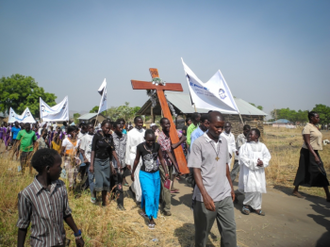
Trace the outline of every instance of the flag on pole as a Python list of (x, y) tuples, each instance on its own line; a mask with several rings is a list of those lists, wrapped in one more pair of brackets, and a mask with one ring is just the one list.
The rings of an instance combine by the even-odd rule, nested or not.
[(184, 62), (182, 58), (182, 62), (185, 72), (192, 104), (197, 108), (220, 111), (221, 113), (234, 114), (239, 114), (239, 110), (228, 86), (220, 70), (218, 70), (215, 74), (210, 80), (205, 83), (202, 82), (194, 73)]
[(60, 103), (54, 106), (50, 107), (47, 103), (43, 101), (41, 97), (39, 98), (40, 104), (40, 118), (44, 121), (68, 121), (69, 119), (69, 107), (68, 96), (66, 96)]
[(102, 96), (101, 98), (101, 102), (100, 102), (98, 114), (99, 114), (104, 111), (107, 110), (107, 85), (106, 78), (105, 78), (100, 87), (98, 90), (98, 93)]
[(26, 123), (34, 123), (36, 122), (33, 116), (28, 107), (27, 107), (21, 115), (16, 114), (14, 110), (11, 107), (9, 111), (8, 123), (13, 123), (17, 121), (17, 122)]

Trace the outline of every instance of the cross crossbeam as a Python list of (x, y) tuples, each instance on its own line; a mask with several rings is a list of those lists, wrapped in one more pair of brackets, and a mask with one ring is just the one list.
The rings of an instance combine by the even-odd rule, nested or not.
[[(179, 138), (176, 130), (168, 104), (164, 94), (164, 90), (173, 91), (178, 91), (182, 92), (183, 90), (181, 83), (166, 83), (166, 85), (159, 84), (159, 85), (152, 84), (150, 81), (143, 81), (131, 80), (132, 85), (133, 89), (138, 90), (156, 90), (160, 105), (163, 112), (164, 117), (168, 118), (170, 122), (171, 126), (170, 131), (170, 137), (173, 144), (179, 142)], [(178, 148), (174, 149), (174, 152), (177, 163), (181, 173), (185, 174), (189, 173), (189, 169), (188, 169), (186, 160), (181, 145)], [(149, 69), (152, 78), (159, 78), (158, 69), (154, 68)]]

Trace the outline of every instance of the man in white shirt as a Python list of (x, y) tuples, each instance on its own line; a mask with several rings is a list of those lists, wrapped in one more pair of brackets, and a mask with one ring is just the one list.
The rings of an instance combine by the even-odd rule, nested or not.
[(90, 163), (91, 161), (92, 143), (94, 135), (94, 126), (93, 124), (89, 124), (87, 129), (89, 133), (87, 133), (82, 137), (80, 147), (80, 152), (83, 158), (83, 162), (86, 164), (86, 168), (88, 172), (88, 184), (86, 181), (86, 185), (89, 186), (91, 194), (91, 202), (94, 203), (96, 202), (96, 193), (94, 190), (94, 173), (91, 173), (89, 170)]
[(226, 122), (225, 125), (224, 129), (225, 131), (221, 133), (221, 137), (225, 138), (227, 141), (229, 156), (228, 165), (230, 169), (231, 161), (232, 163), (233, 153), (235, 153), (237, 151), (235, 142), (235, 138), (233, 134), (231, 132), (232, 127), (230, 122)]
[[(127, 140), (126, 147), (125, 162), (127, 167), (131, 172), (133, 166), (136, 155), (137, 145), (138, 145), (143, 142), (144, 142), (144, 135), (145, 131), (143, 128), (143, 121), (141, 117), (137, 116), (134, 120), (135, 128), (134, 128), (127, 133)], [(137, 202), (141, 202), (141, 198), (142, 194), (139, 177), (139, 173), (140, 169), (142, 163), (140, 158), (140, 162), (139, 162), (134, 174), (134, 182), (131, 184), (130, 188), (131, 192), (135, 194), (135, 197)]]

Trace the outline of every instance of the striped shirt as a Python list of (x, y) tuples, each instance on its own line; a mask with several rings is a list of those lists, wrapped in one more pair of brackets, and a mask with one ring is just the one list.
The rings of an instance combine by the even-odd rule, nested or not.
[(17, 227), (23, 229), (27, 229), (31, 221), (32, 222), (30, 240), (31, 246), (40, 246), (44, 247), (60, 245), (64, 245), (65, 233), (63, 221), (64, 218), (71, 215), (71, 210), (68, 203), (68, 194), (64, 182), (60, 180), (53, 181), (49, 190), (43, 187), (35, 176), (34, 181), (22, 191), (18, 195), (18, 204), (19, 218), (17, 223)]

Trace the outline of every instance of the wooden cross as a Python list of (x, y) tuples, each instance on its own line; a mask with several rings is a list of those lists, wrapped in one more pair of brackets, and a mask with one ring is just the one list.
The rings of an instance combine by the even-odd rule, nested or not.
[[(164, 117), (168, 118), (171, 124), (170, 133), (171, 143), (175, 143), (179, 142), (179, 138), (177, 133), (167, 101), (164, 94), (164, 90), (174, 91), (178, 91), (182, 92), (183, 90), (181, 83), (166, 83), (165, 86), (161, 84), (157, 85), (153, 84), (149, 81), (143, 81), (131, 80), (132, 85), (133, 89), (140, 90), (156, 90), (157, 94)], [(188, 169), (186, 160), (181, 145), (174, 150), (175, 157), (180, 171), (183, 175), (189, 173), (189, 169)], [(152, 78), (159, 78), (158, 69), (154, 68), (149, 69)]]

